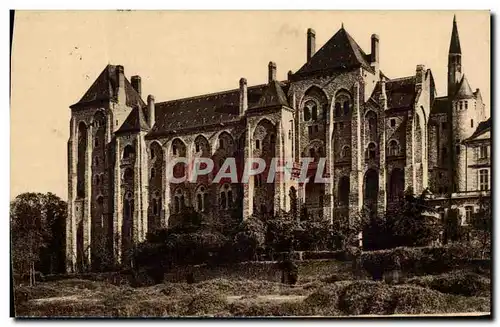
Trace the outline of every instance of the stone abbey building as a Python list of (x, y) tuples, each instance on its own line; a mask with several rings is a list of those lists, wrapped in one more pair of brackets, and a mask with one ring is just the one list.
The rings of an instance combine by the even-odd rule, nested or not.
[[(122, 263), (127, 252), (135, 244), (144, 240), (147, 232), (176, 224), (186, 207), (193, 207), (208, 221), (224, 222), (239, 210), (243, 219), (255, 214), (289, 211), (291, 189), (296, 191), (299, 207), (305, 206), (310, 216), (331, 219), (344, 215), (355, 216), (365, 205), (381, 214), (397, 202), (407, 188), (418, 194), (427, 189), (428, 195), (443, 214), (451, 207), (458, 207), (466, 219), (476, 209), (479, 196), (490, 194), (490, 120), (479, 90), (471, 89), (462, 66), (462, 52), (457, 25), (454, 19), (448, 58), (447, 93), (438, 96), (431, 70), (417, 64), (413, 76), (387, 77), (379, 66), (379, 35), (372, 34), (370, 53), (366, 53), (343, 27), (316, 52), (315, 31), (307, 30), (305, 64), (294, 72), (290, 71), (286, 81), (276, 80), (276, 63), (268, 63), (268, 84), (251, 86), (242, 77), (232, 90), (163, 102), (156, 101), (153, 95), (142, 97), (140, 76), (133, 76), (128, 81), (123, 65), (108, 65), (78, 102), (71, 106), (70, 137), (68, 143), (68, 176), (67, 271), (75, 271), (84, 267), (101, 265), (104, 253)], [(252, 177), (248, 183), (211, 182), (215, 174), (200, 177), (196, 183), (172, 184), (166, 173), (166, 165), (177, 157), (205, 157), (214, 159), (216, 168), (230, 156), (241, 162), (250, 157), (259, 157), (268, 162), (273, 158), (294, 158), (298, 169), (300, 157), (313, 157), (315, 161), (308, 166), (312, 172), (320, 157), (326, 158), (325, 174), (331, 183), (298, 182), (294, 180), (279, 180), (266, 184), (266, 173)], [(176, 166), (174, 174), (184, 175), (185, 166)]]

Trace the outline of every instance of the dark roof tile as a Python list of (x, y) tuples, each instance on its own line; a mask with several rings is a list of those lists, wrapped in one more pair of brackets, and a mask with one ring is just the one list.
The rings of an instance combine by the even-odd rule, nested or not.
[(369, 62), (369, 57), (349, 34), (343, 27), (313, 55), (311, 59), (298, 70), (296, 74), (300, 75), (328, 69), (340, 69), (357, 67), (361, 66), (367, 69), (372, 69)]
[[(415, 100), (416, 93), (415, 90), (415, 76), (410, 76), (408, 77), (398, 78), (386, 81), (386, 85), (387, 105), (388, 109), (403, 108), (412, 106)], [(377, 82), (373, 92), (371, 98), (377, 102), (381, 93), (381, 89), (380, 82)]]
[[(74, 107), (97, 101), (116, 100), (118, 83), (116, 77), (116, 66), (108, 64), (87, 91), (78, 102), (70, 107)], [(125, 79), (126, 105), (130, 107), (137, 105), (138, 101), (142, 105), (146, 105), (139, 95), (135, 90), (126, 77)]]
[(141, 105), (136, 105), (132, 110), (122, 125), (117, 131), (117, 133), (133, 132), (144, 131), (148, 131), (150, 128), (146, 121), (144, 112)]

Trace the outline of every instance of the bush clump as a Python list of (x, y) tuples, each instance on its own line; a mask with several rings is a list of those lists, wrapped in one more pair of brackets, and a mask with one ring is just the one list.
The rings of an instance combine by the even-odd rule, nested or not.
[(207, 291), (202, 291), (200, 292), (188, 297), (181, 302), (181, 307), (185, 308), (184, 314), (188, 316), (196, 316), (217, 315), (225, 310), (228, 305), (227, 299), (225, 295), (219, 293)]
[(466, 296), (478, 296), (485, 295), (489, 296), (490, 287), (491, 283), (489, 279), (473, 272), (455, 271), (455, 272), (434, 276), (415, 277), (407, 281), (407, 283), (429, 288), (436, 290), (443, 293), (447, 293)]

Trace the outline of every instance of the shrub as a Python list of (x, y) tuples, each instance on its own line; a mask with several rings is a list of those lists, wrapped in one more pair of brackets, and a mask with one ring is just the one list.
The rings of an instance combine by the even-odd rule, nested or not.
[(485, 295), (489, 296), (490, 288), (491, 283), (489, 279), (472, 272), (456, 271), (455, 272), (434, 276), (415, 277), (407, 281), (407, 283), (421, 286), (433, 289), (443, 293), (447, 293), (468, 296), (478, 296)]
[(397, 269), (414, 274), (433, 274), (440, 273), (461, 267), (468, 264), (472, 258), (476, 256), (481, 250), (464, 244), (455, 243), (446, 246), (424, 247), (416, 248), (402, 247), (389, 250), (381, 250), (377, 251), (363, 252), (361, 256), (361, 263), (363, 268), (371, 275), (374, 280), (380, 280), (385, 272)]
[(219, 293), (211, 291), (209, 292), (204, 291), (188, 297), (182, 301), (181, 306), (185, 308), (184, 314), (190, 316), (213, 315), (226, 309), (228, 304), (227, 300), (225, 296)]

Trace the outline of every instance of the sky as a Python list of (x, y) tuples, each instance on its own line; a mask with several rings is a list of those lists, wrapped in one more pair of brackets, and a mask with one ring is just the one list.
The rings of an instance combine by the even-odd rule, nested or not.
[(380, 36), (380, 68), (390, 78), (413, 75), (417, 64), (422, 64), (431, 69), (436, 83), (438, 95), (446, 95), (447, 57), (454, 13), (456, 14), (462, 50), (462, 67), (473, 89), (480, 88), (488, 111), (490, 105), (490, 16), (488, 11), (273, 11), (190, 11), (17, 11), (15, 19), (11, 64), (11, 199), (23, 192), (51, 192), (67, 200), (67, 143), (69, 136), (70, 105), (79, 100), (108, 63), (124, 65), (126, 77), (141, 75), (143, 98), (152, 93), (158, 102), (237, 88), (241, 77), (247, 78), (249, 85), (265, 83), (267, 79), (267, 65), (270, 60), (277, 62), (277, 78), (286, 79), (288, 70), (296, 71), (305, 63), (307, 27), (316, 30), (316, 46), (317, 50), (341, 28), (341, 23), (366, 53), (370, 53), (370, 37), (374, 32)]

